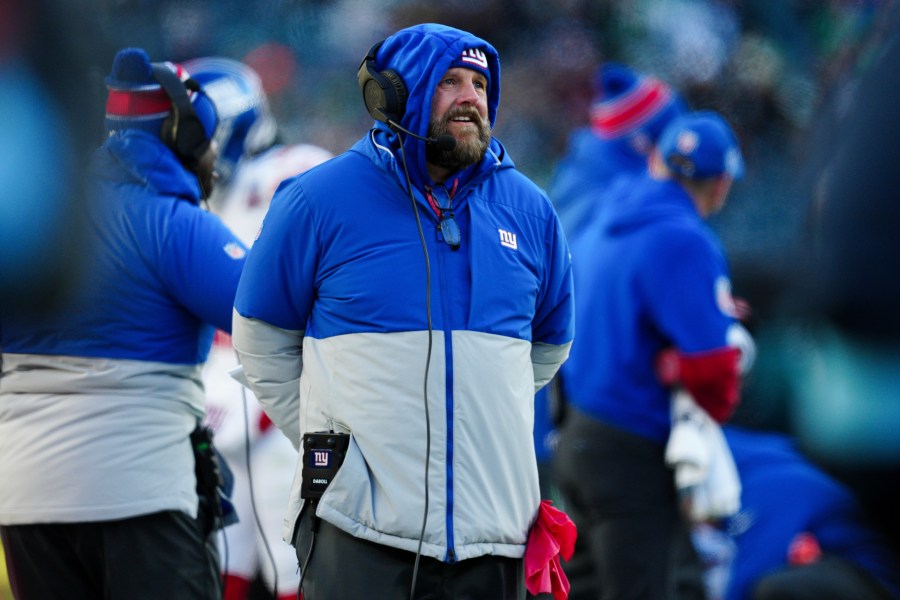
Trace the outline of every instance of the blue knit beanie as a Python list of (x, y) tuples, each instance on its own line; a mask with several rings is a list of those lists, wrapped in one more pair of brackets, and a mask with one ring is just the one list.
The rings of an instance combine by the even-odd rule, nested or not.
[[(154, 77), (150, 60), (145, 50), (138, 48), (125, 48), (117, 53), (114, 59), (112, 70), (105, 80), (108, 91), (105, 122), (107, 134), (117, 130), (130, 129), (139, 129), (159, 136), (163, 121), (171, 114), (173, 104), (166, 91)], [(192, 105), (210, 140), (215, 132), (218, 122), (215, 106), (205, 93), (186, 90)], [(183, 81), (187, 81), (190, 75), (179, 65), (167, 62), (165, 64)]]
[(687, 105), (676, 91), (659, 79), (635, 71), (617, 62), (607, 62), (598, 70), (596, 80), (597, 92), (591, 110), (591, 125), (594, 132), (603, 139), (636, 138), (635, 149), (644, 154), (656, 143), (663, 130), (671, 121), (688, 110)]

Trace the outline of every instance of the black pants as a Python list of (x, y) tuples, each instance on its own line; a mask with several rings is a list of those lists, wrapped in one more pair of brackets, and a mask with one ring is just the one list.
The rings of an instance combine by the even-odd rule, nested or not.
[(553, 462), (556, 479), (570, 515), (578, 528), (575, 558), (563, 566), (573, 585), (571, 598), (599, 598), (619, 600), (649, 600), (703, 598), (702, 570), (693, 548), (688, 527), (678, 510), (673, 473), (665, 464), (663, 447), (646, 439), (607, 425), (570, 408), (567, 418), (560, 430), (559, 445)]
[[(313, 551), (302, 582), (304, 600), (410, 599), (415, 554), (354, 537), (324, 521), (320, 521), (315, 537)], [(415, 600), (525, 600), (524, 565), (523, 560), (494, 556), (485, 556), (449, 564), (424, 556), (420, 558), (414, 596)], [(312, 539), (310, 510), (304, 509), (297, 530), (295, 545), (299, 563), (303, 565), (309, 552)]]
[(172, 511), (107, 522), (20, 525), (0, 527), (12, 591), (17, 600), (220, 600), (222, 593), (217, 550), (213, 539), (203, 535), (200, 522), (180, 512)]

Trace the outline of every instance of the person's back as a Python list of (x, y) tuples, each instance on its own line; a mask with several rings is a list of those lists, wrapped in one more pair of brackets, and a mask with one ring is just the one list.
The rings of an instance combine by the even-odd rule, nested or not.
[[(562, 492), (580, 518), (579, 526), (595, 567), (595, 592), (606, 598), (669, 598), (674, 547), (692, 554), (687, 527), (679, 513), (674, 478), (663, 457), (671, 426), (671, 383), (658, 378), (658, 360), (667, 350), (677, 349), (680, 384), (718, 421), (726, 420), (738, 401), (740, 350), (733, 346), (740, 330), (731, 298), (727, 264), (721, 247), (702, 219), (723, 205), (733, 180), (743, 170), (734, 133), (719, 115), (699, 111), (682, 116), (667, 127), (652, 157), (650, 174), (635, 179), (606, 205), (572, 243), (578, 332), (570, 358), (562, 367), (563, 390), (570, 408), (561, 427), (554, 469)], [(702, 593), (697, 579), (693, 593)]]
[[(700, 327), (725, 331), (733, 318), (723, 311), (703, 311), (713, 323), (685, 320), (674, 314), (666, 314), (665, 293), (677, 289), (680, 296), (689, 296), (684, 302), (701, 306), (708, 301), (717, 278), (728, 273), (722, 255), (717, 262), (702, 265), (708, 270), (701, 272), (689, 253), (702, 253), (705, 248), (718, 248), (718, 242), (698, 217), (690, 199), (675, 183), (644, 176), (633, 181), (633, 185), (607, 207), (606, 217), (572, 244), (573, 266), (580, 302), (598, 317), (579, 321), (580, 339), (564, 369), (564, 376), (576, 383), (565, 391), (573, 405), (630, 431), (663, 443), (669, 432), (669, 392), (655, 377), (654, 360), (657, 353), (675, 337), (686, 340), (684, 351), (691, 352), (708, 349), (695, 344), (705, 344)], [(696, 285), (686, 284), (697, 279)]]
[[(169, 63), (151, 65), (143, 50), (127, 49), (118, 53), (108, 80), (107, 127), (110, 135), (93, 157), (89, 174), (91, 197), (86, 216), (92, 234), (83, 279), (67, 303), (56, 314), (35, 321), (26, 315), (3, 315), (0, 336), (3, 358), (0, 398), (5, 408), (0, 423), (0, 451), (4, 456), (0, 470), (0, 513), (5, 545), (37, 540), (27, 527), (45, 525), (48, 536), (62, 531), (50, 524), (110, 524), (155, 515), (192, 520), (198, 515), (198, 486), (191, 436), (205, 412), (200, 372), (216, 327), (230, 330), (230, 308), (247, 250), (233, 234), (197, 204), (211, 185), (215, 147), (210, 143), (217, 121), (214, 106), (199, 89), (189, 91), (183, 69)], [(82, 590), (87, 595), (134, 593), (182, 593), (205, 583), (202, 577), (189, 585), (175, 577), (149, 586), (133, 571), (155, 572), (137, 558), (122, 568), (136, 578), (132, 585), (113, 578), (109, 588)], [(21, 584), (20, 595), (53, 594), (24, 569), (27, 544), (9, 552), (14, 580)], [(191, 113), (190, 137), (178, 136), (174, 123), (184, 124)], [(184, 569), (199, 568), (196, 549), (183, 548), (196, 558), (185, 560)], [(214, 594), (216, 582), (198, 594)], [(167, 132), (176, 135), (170, 145), (165, 142)], [(103, 582), (104, 576), (95, 572), (90, 577)], [(114, 545), (105, 550), (116, 554), (120, 548)], [(81, 582), (69, 590), (78, 595)]]
[(582, 230), (597, 204), (605, 201), (605, 195), (619, 178), (646, 172), (649, 155), (664, 128), (676, 117), (687, 110), (686, 105), (675, 90), (654, 77), (634, 71), (616, 62), (606, 62), (598, 70), (596, 80), (596, 93), (590, 112), (590, 124), (573, 132), (565, 155), (556, 166), (548, 192), (556, 208), (570, 242)]

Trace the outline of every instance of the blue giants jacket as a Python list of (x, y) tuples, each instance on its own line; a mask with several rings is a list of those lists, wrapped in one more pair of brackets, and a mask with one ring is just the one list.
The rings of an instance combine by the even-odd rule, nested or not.
[(196, 177), (186, 170), (157, 136), (133, 128), (112, 134), (93, 157), (90, 176), (92, 194), (85, 213), (91, 233), (77, 292), (64, 307), (37, 320), (9, 314), (0, 315), (0, 344), (3, 354), (0, 390), (0, 457), (0, 524), (103, 521), (174, 509), (195, 516), (197, 509), (193, 455), (188, 436), (205, 411), (200, 369), (210, 347), (215, 326), (229, 331), (231, 309), (246, 250), (218, 218), (199, 207), (200, 189)]
[[(283, 184), (276, 194), (242, 276), (235, 305), (234, 344), (251, 387), (275, 423), (298, 447), (303, 432), (332, 430), (350, 433), (350, 447), (344, 462), (315, 509), (320, 517), (357, 537), (416, 552), (428, 498), (422, 554), (450, 562), (488, 554), (520, 558), (540, 501), (532, 435), (534, 391), (549, 381), (567, 355), (573, 336), (573, 299), (569, 252), (557, 218), (547, 196), (517, 170), (501, 144), (494, 140), (482, 161), (458, 173), (453, 208), (462, 233), (462, 247), (454, 251), (441, 237), (437, 219), (423, 194), (427, 180), (424, 143), (408, 137), (404, 143), (412, 187), (408, 187), (399, 149), (400, 137), (379, 124), (345, 153)], [(445, 26), (425, 25), (408, 28), (387, 39), (379, 52), (378, 67), (396, 69), (410, 91), (402, 126), (426, 135), (433, 92), (451, 63), (469, 48), (484, 50), (490, 64), (489, 113), (493, 125), (499, 99), (499, 64), (495, 49), (481, 39)], [(299, 495), (301, 473), (298, 465), (284, 533), (288, 540), (302, 505)], [(434, 194), (450, 194), (441, 185)]]
[(563, 366), (563, 382), (568, 400), (582, 412), (637, 435), (665, 444), (670, 430), (670, 391), (657, 380), (653, 360), (662, 349), (673, 346), (686, 353), (698, 353), (730, 346), (741, 327), (733, 316), (731, 290), (726, 260), (717, 239), (701, 218), (687, 193), (674, 181), (657, 181), (646, 175), (635, 179), (621, 197), (612, 198), (587, 229), (573, 240), (572, 249), (578, 299), (579, 338), (574, 344), (570, 360)]

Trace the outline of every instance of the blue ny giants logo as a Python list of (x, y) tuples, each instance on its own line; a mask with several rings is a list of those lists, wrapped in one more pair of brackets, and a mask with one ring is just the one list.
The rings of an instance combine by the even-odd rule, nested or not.
[(311, 466), (317, 468), (326, 468), (330, 466), (331, 462), (331, 450), (313, 450), (311, 453)]

